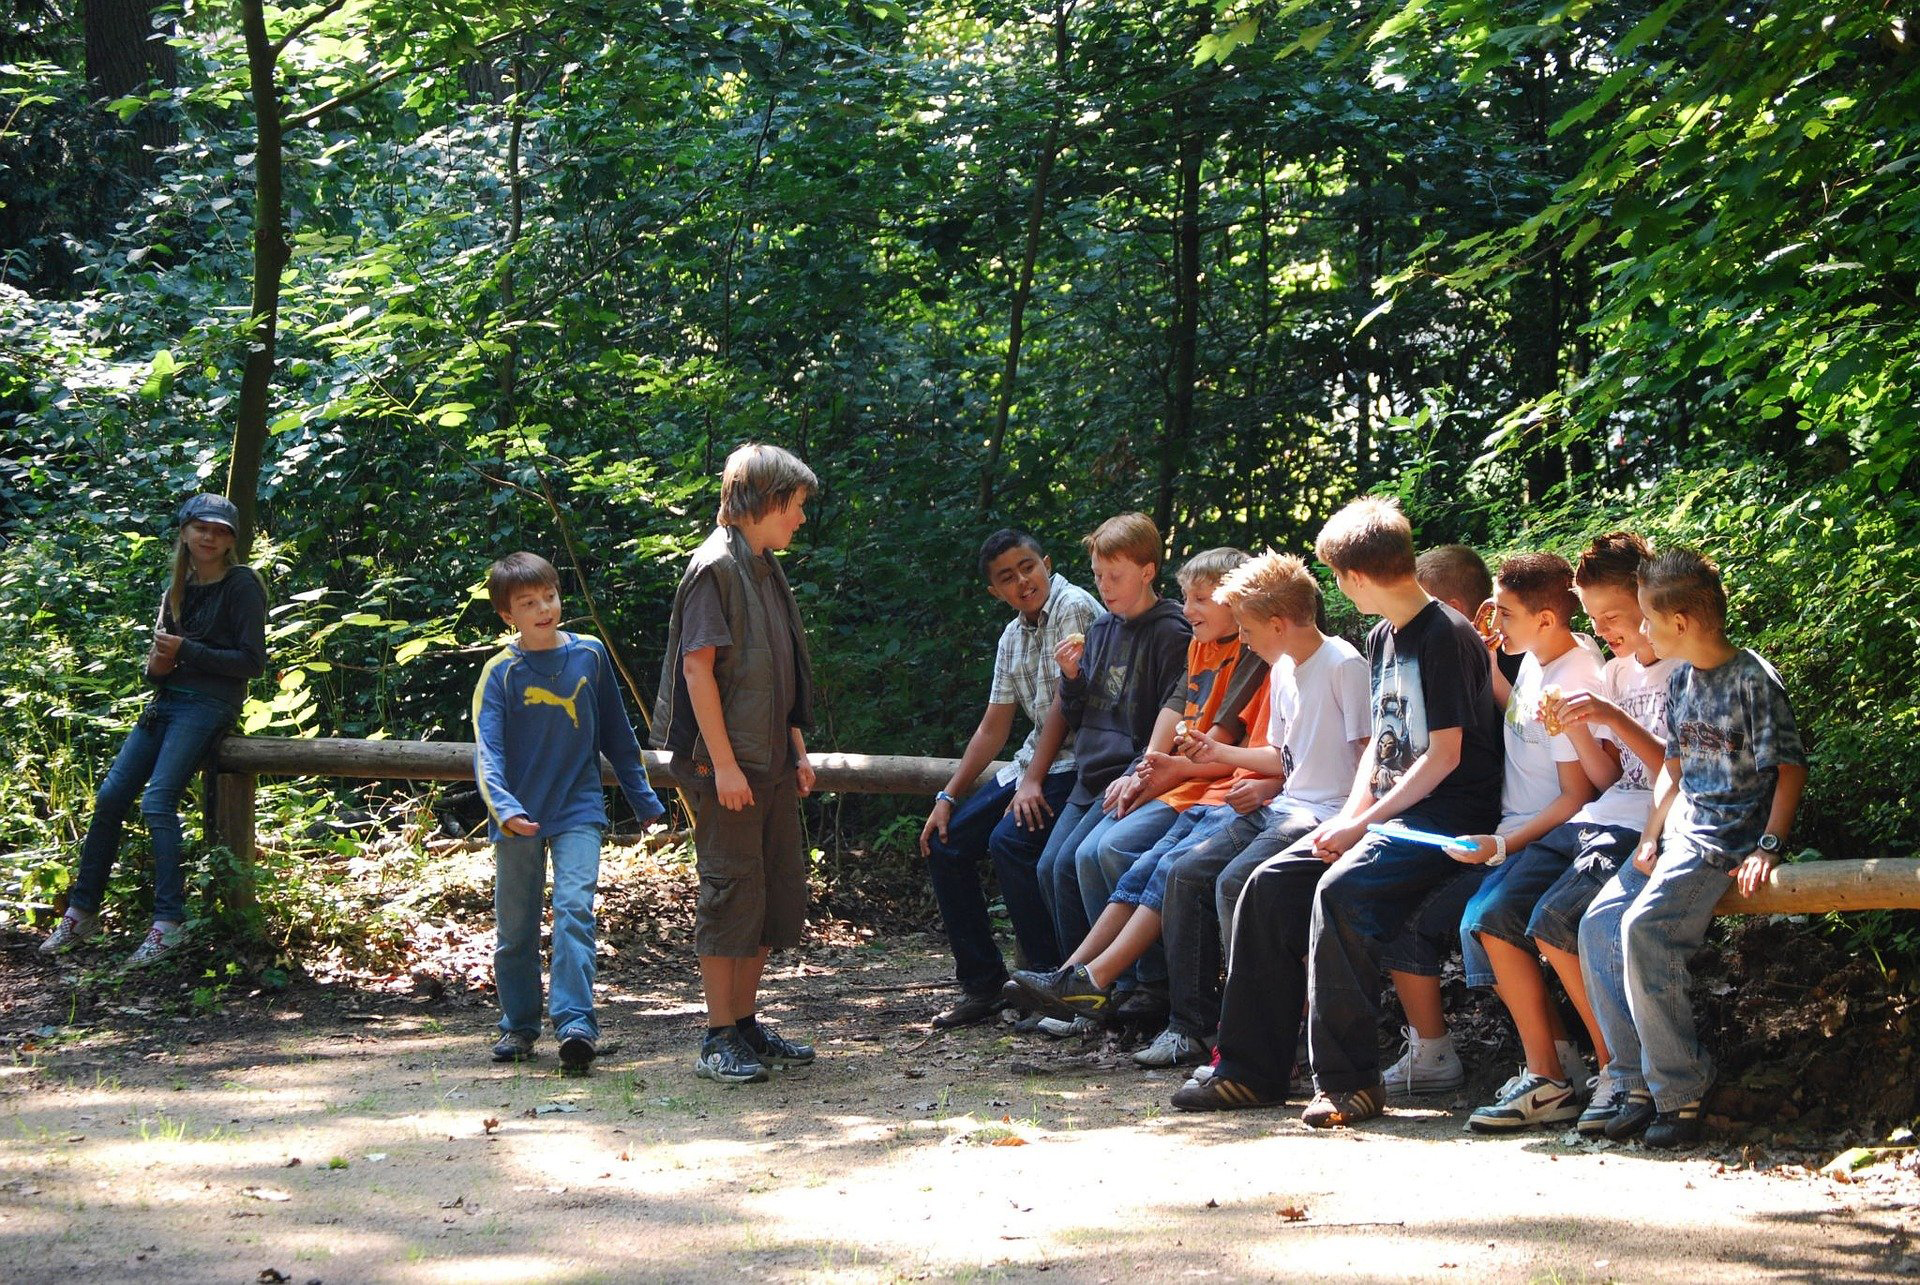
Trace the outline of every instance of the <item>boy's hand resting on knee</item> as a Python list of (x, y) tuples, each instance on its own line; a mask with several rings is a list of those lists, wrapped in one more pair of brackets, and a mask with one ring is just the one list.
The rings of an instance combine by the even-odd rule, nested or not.
[(1040, 784), (1024, 780), (1017, 788), (1008, 810), (1014, 815), (1017, 824), (1023, 829), (1036, 830), (1043, 828), (1054, 814), (1052, 808), (1047, 802)]
[(529, 837), (538, 833), (539, 827), (538, 823), (523, 815), (517, 815), (503, 822), (501, 828), (508, 833), (518, 836)]
[(1736, 886), (1743, 897), (1749, 897), (1766, 883), (1777, 861), (1777, 855), (1756, 848), (1733, 872)]
[(725, 768), (716, 765), (714, 780), (717, 800), (728, 810), (739, 811), (753, 805), (754, 798), (743, 771), (737, 765)]
[(1643, 874), (1651, 875), (1658, 860), (1658, 842), (1651, 843), (1643, 842), (1636, 850), (1632, 859), (1633, 866)]

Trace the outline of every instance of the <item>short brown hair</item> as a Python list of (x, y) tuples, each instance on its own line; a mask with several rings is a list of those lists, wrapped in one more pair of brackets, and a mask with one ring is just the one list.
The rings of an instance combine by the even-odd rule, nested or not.
[(1622, 588), (1631, 593), (1636, 590), (1638, 571), (1641, 564), (1653, 556), (1652, 548), (1645, 539), (1633, 532), (1617, 530), (1595, 538), (1581, 554), (1574, 571), (1574, 583), (1583, 588), (1607, 585)]
[(1322, 595), (1318, 581), (1301, 557), (1268, 551), (1243, 563), (1226, 574), (1213, 597), (1237, 613), (1261, 619), (1281, 619), (1297, 624), (1315, 623), (1319, 619)]
[(1162, 541), (1157, 527), (1151, 518), (1141, 512), (1128, 512), (1107, 519), (1081, 541), (1089, 556), (1124, 557), (1138, 564), (1154, 566), (1157, 570), (1162, 562)]
[(1416, 560), (1415, 579), (1427, 593), (1439, 599), (1467, 604), (1470, 612), (1492, 595), (1492, 578), (1485, 562), (1479, 553), (1469, 546), (1456, 543), (1437, 546), (1420, 553)]
[(1661, 552), (1641, 564), (1637, 576), (1638, 589), (1645, 592), (1654, 609), (1664, 614), (1681, 614), (1715, 632), (1724, 633), (1727, 614), (1727, 599), (1718, 566), (1706, 554), (1690, 549), (1680, 548)]
[(1339, 573), (1359, 573), (1380, 581), (1400, 580), (1414, 576), (1416, 565), (1410, 524), (1395, 499), (1369, 496), (1354, 500), (1329, 519), (1317, 537), (1315, 547), (1316, 557)]
[(748, 443), (738, 447), (729, 455), (723, 469), (717, 525), (734, 526), (762, 519), (774, 510), (784, 507), (794, 495), (818, 490), (818, 478), (803, 461), (785, 449), (767, 444)]
[(1229, 573), (1247, 562), (1251, 556), (1244, 551), (1231, 547), (1221, 547), (1203, 551), (1190, 557), (1175, 574), (1176, 581), (1183, 591), (1190, 589), (1196, 581), (1210, 582), (1217, 588)]
[(496, 612), (508, 612), (514, 593), (530, 587), (548, 587), (559, 593), (559, 576), (554, 566), (544, 558), (534, 553), (519, 551), (510, 554), (494, 562), (490, 567), (487, 582), (489, 599)]
[(1513, 595), (1530, 612), (1551, 611), (1558, 615), (1562, 624), (1569, 623), (1580, 607), (1572, 592), (1573, 569), (1566, 559), (1556, 554), (1540, 552), (1516, 555), (1502, 561), (1497, 577), (1500, 588)]

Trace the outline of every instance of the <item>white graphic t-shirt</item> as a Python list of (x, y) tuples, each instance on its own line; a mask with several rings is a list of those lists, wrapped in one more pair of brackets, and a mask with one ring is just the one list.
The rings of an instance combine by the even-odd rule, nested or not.
[[(1669, 659), (1657, 659), (1648, 666), (1629, 655), (1611, 659), (1604, 668), (1599, 693), (1656, 736), (1664, 733), (1667, 692), (1671, 672), (1679, 662)], [(1595, 738), (1615, 743), (1620, 748), (1622, 775), (1614, 785), (1574, 816), (1575, 822), (1643, 830), (1651, 809), (1653, 782), (1662, 764), (1646, 764), (1609, 728), (1593, 725)]]

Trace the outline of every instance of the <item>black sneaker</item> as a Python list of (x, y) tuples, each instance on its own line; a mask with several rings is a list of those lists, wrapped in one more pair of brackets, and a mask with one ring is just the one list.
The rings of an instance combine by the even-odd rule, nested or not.
[(1002, 1004), (998, 989), (987, 995), (966, 995), (945, 1010), (934, 1016), (931, 1023), (933, 1030), (953, 1029), (973, 1025), (992, 1018), (1001, 1010)]
[(1170, 1006), (1167, 994), (1154, 987), (1136, 987), (1114, 1003), (1114, 1016), (1119, 1020), (1133, 1025), (1144, 1031), (1158, 1031), (1164, 1028), (1170, 1015)]
[(1096, 985), (1085, 965), (1074, 965), (1044, 980), (1031, 973), (1015, 972), (1013, 978), (1033, 1007), (1050, 1015), (1069, 1020), (1078, 1016), (1097, 1018), (1104, 1017), (1109, 1008), (1112, 988)]
[(740, 1031), (742, 1041), (759, 1063), (768, 1068), (784, 1069), (810, 1065), (815, 1059), (815, 1051), (811, 1045), (788, 1040), (765, 1023), (757, 1023)]
[(768, 1070), (747, 1046), (736, 1030), (730, 1028), (704, 1039), (694, 1067), (697, 1076), (723, 1083), (736, 1084), (766, 1082), (770, 1077)]
[(1054, 983), (1059, 982), (1068, 976), (1068, 968), (1018, 968), (1006, 976), (1006, 985), (1000, 986), (1000, 1005), (1056, 1018), (1071, 1018), (1074, 1011), (1052, 999)]
[(1239, 1080), (1216, 1074), (1197, 1082), (1190, 1080), (1172, 1095), (1170, 1101), (1176, 1108), (1188, 1111), (1222, 1111), (1271, 1107), (1285, 1105), (1285, 1095), (1271, 1095)]
[(529, 1033), (518, 1031), (509, 1031), (502, 1034), (491, 1050), (492, 1061), (503, 1063), (531, 1060), (536, 1056), (534, 1049), (536, 1037)]
[(1644, 1145), (1650, 1148), (1667, 1149), (1693, 1145), (1700, 1140), (1703, 1127), (1703, 1099), (1696, 1099), (1675, 1110), (1658, 1112), (1647, 1128), (1643, 1139)]
[(564, 1074), (579, 1076), (588, 1074), (597, 1052), (597, 1043), (593, 1036), (581, 1033), (574, 1033), (562, 1037), (558, 1046), (558, 1055)]
[(1609, 1119), (1601, 1127), (1606, 1138), (1617, 1141), (1629, 1139), (1643, 1132), (1655, 1119), (1656, 1113), (1652, 1096), (1646, 1089), (1631, 1089)]

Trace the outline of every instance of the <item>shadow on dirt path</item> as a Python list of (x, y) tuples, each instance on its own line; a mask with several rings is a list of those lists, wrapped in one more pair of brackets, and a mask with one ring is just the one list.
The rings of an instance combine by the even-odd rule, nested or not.
[(590, 1079), (561, 1078), (550, 1053), (524, 1069), (487, 1062), (493, 1012), (483, 996), (447, 993), (431, 999), (314, 985), (195, 1007), (191, 976), (116, 989), (80, 963), (44, 964), (21, 933), (0, 934), (6, 1033), (15, 1050), (0, 1074), (0, 1278), (10, 1280), (260, 1281), (898, 1280), (924, 1278), (1478, 1280), (1847, 1280), (1912, 1272), (1920, 1181), (1897, 1167), (1842, 1185), (1781, 1157), (1707, 1149), (1674, 1158), (1539, 1134), (1489, 1141), (1461, 1133), (1466, 1101), (1412, 1104), (1365, 1130), (1313, 1133), (1290, 1110), (1188, 1118), (1165, 1107), (1177, 1077), (1139, 1072), (1121, 1052), (983, 1027), (929, 1037), (923, 1022), (945, 997), (946, 960), (927, 940), (809, 952), (770, 971), (768, 1017), (820, 1047), (820, 1062), (766, 1085), (724, 1089), (689, 1072), (701, 1015), (690, 970), (625, 970), (605, 993), (606, 1054)]

